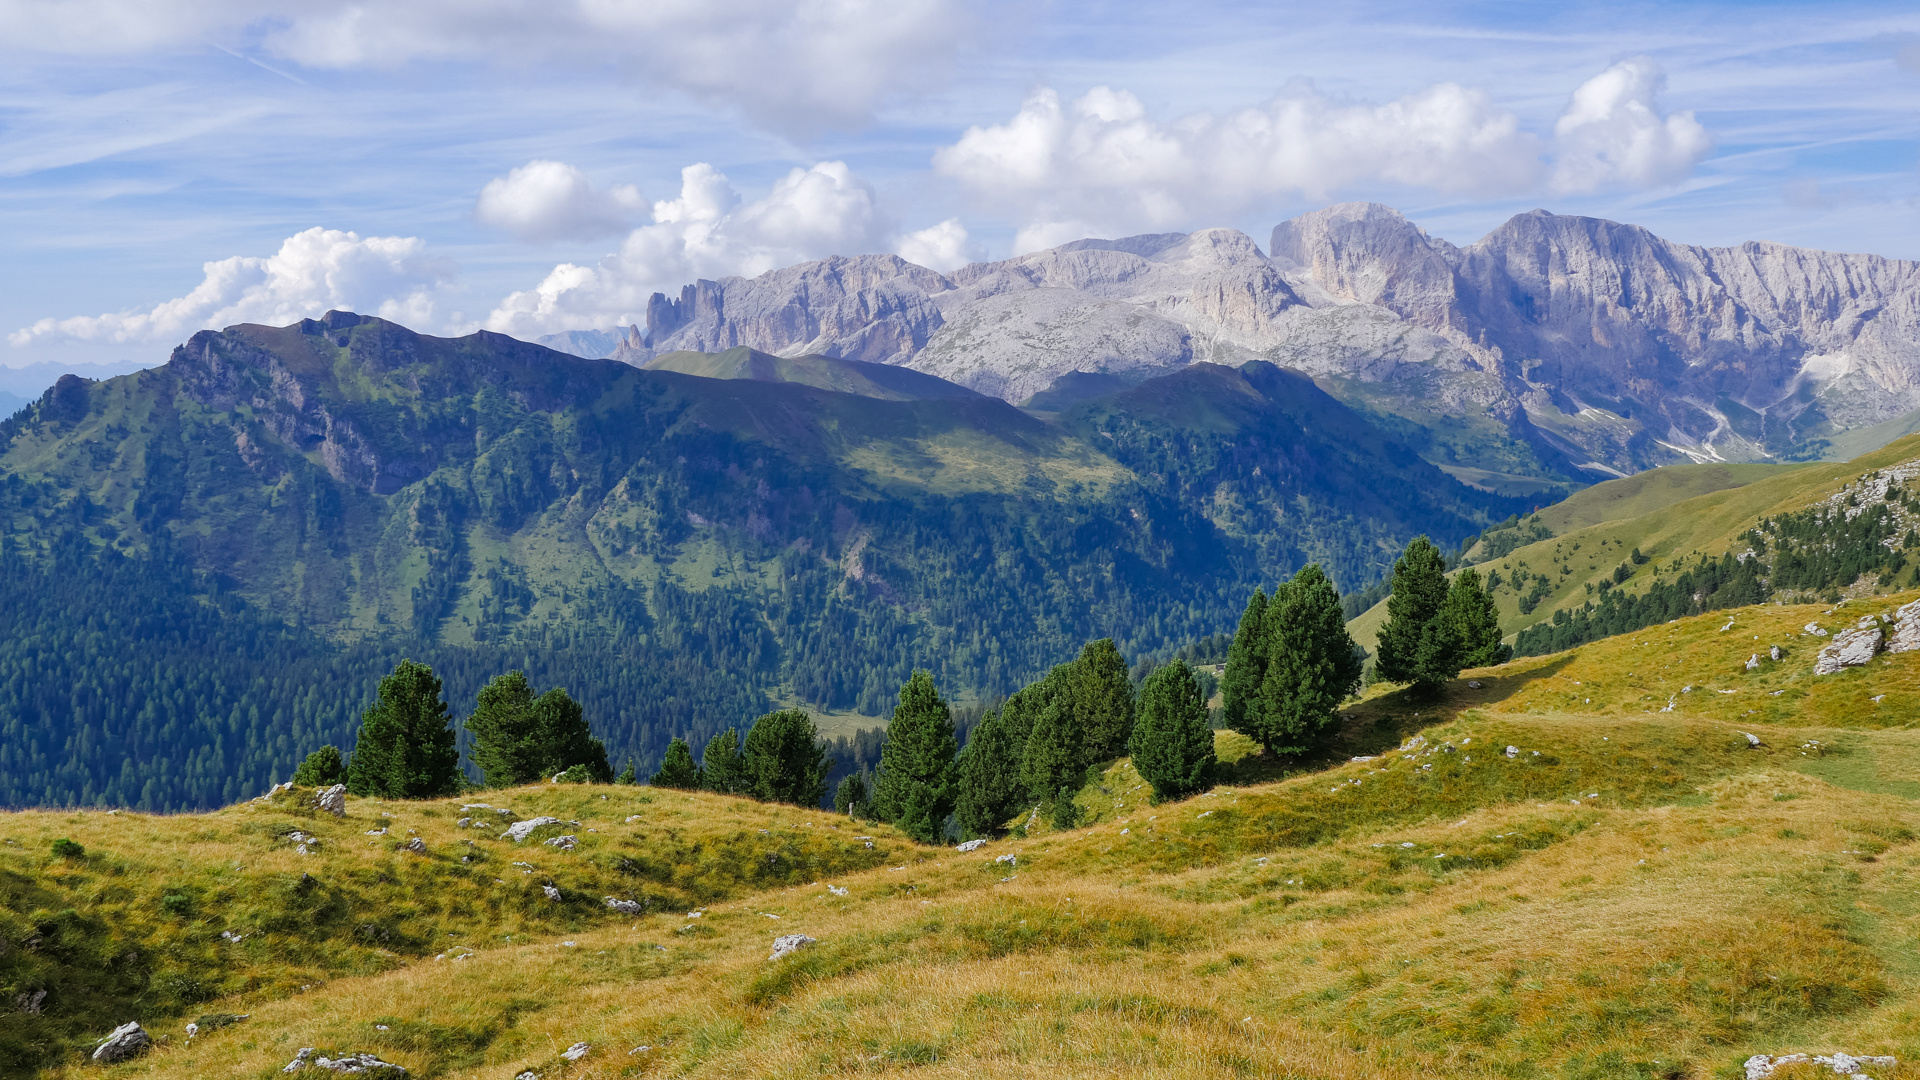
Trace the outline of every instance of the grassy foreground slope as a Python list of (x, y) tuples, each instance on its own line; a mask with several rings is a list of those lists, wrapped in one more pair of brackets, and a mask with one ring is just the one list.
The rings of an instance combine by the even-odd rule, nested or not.
[[(293, 797), (178, 818), (28, 811), (0, 817), (0, 879), (8, 888), (4, 991), (54, 985), (40, 1016), (9, 1010), (0, 1035), (55, 1076), (271, 1077), (302, 1047), (375, 1052), (426, 1077), (798, 1076), (903, 1071), (955, 1076), (1720, 1077), (1755, 1052), (1895, 1053), (1904, 1064), (1872, 1075), (1920, 1076), (1920, 843), (1920, 653), (1887, 656), (1837, 675), (1813, 677), (1812, 620), (1832, 629), (1920, 596), (1722, 612), (1472, 674), (1434, 700), (1379, 693), (1351, 708), (1328, 759), (1287, 775), (1222, 735), (1228, 781), (1209, 796), (1154, 807), (1125, 760), (1082, 792), (1083, 827), (1001, 840), (969, 853), (923, 848), (827, 814), (706, 795), (617, 787), (521, 788), (474, 799), (567, 820), (516, 846), (488, 829), (458, 828), (461, 800), (398, 805), (352, 800), (346, 819), (301, 817)], [(85, 1038), (136, 1017), (170, 1041), (136, 1062), (103, 1070), (78, 1062)], [(182, 1024), (200, 1012), (251, 1012), (249, 1021), (184, 1042)], [(819, 941), (782, 961), (767, 960), (772, 938), (793, 932)], [(87, 845), (82, 860), (47, 855), (60, 835)], [(296, 855), (289, 826), (321, 838), (318, 854)], [(1744, 660), (1776, 643), (1786, 655), (1749, 673)], [(608, 911), (607, 894), (642, 904), (640, 915)], [(578, 837), (572, 851), (540, 843), (558, 831)], [(398, 850), (418, 830), (426, 855)]]

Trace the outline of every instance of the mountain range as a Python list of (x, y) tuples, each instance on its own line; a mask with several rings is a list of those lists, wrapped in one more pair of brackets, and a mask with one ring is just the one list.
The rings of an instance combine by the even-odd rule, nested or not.
[[(317, 321), (199, 332), (159, 367), (99, 382), (69, 376), (0, 427), (0, 539), (8, 555), (0, 669), (35, 673), (0, 688), (0, 802), (121, 801), (161, 808), (219, 803), (234, 784), (264, 786), (320, 741), (347, 742), (372, 670), (390, 654), (428, 656), (463, 674), (451, 689), (461, 715), (489, 664), (574, 689), (618, 761), (654, 762), (675, 734), (702, 739), (780, 701), (877, 718), (913, 669), (928, 668), (962, 702), (1011, 692), (1102, 636), (1131, 658), (1161, 653), (1232, 628), (1249, 593), (1317, 560), (1349, 591), (1379, 580), (1414, 534), (1455, 546), (1530, 504), (1461, 484), (1301, 374), (1258, 359), (1233, 367), (1206, 361), (1044, 410), (1027, 410), (915, 369), (850, 359), (735, 350), (655, 354), (646, 367), (577, 357), (492, 333), (436, 339), (380, 319), (333, 311)], [(187, 695), (166, 689), (204, 666), (187, 631), (217, 612), (237, 665)], [(127, 657), (155, 666), (86, 692), (86, 710), (52, 687), (87, 685)], [(311, 680), (347, 683), (348, 692), (314, 698)], [(154, 751), (122, 770), (127, 739)], [(213, 749), (188, 780), (174, 766)], [(61, 744), (92, 748), (75, 758), (48, 752)]]
[(1756, 242), (1721, 249), (1673, 243), (1636, 226), (1532, 210), (1464, 248), (1430, 236), (1390, 207), (1361, 203), (1335, 205), (1276, 225), (1265, 248), (1232, 228), (1084, 241), (942, 274), (888, 254), (828, 258), (746, 278), (699, 281), (649, 301), (644, 325), (624, 328), (608, 354), (606, 330), (581, 346), (559, 334), (549, 342), (641, 364), (670, 351), (714, 352), (742, 346), (781, 356), (814, 354), (910, 367), (1012, 402), (1072, 388), (1076, 373), (1106, 376), (1090, 386), (1104, 391), (1201, 361), (1237, 365), (1257, 358), (1304, 373), (1463, 480), (1526, 492), (1528, 479), (1590, 482), (1670, 462), (1806, 460), (1859, 453), (1920, 427), (1920, 264)]

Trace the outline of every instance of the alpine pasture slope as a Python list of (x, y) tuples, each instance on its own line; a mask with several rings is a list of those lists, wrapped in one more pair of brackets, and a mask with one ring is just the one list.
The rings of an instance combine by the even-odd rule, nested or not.
[[(1627, 593), (1638, 593), (1700, 557), (1744, 552), (1751, 546), (1745, 535), (1764, 519), (1804, 510), (1842, 493), (1868, 476), (1920, 469), (1920, 436), (1907, 436), (1852, 461), (1801, 465), (1719, 464), (1668, 466), (1592, 486), (1507, 527), (1487, 530), (1464, 557), (1482, 573), (1499, 572), (1502, 583), (1491, 590), (1508, 635), (1595, 600), (1603, 580), (1612, 588), (1616, 571), (1626, 563), (1630, 576), (1618, 585)], [(1387, 612), (1384, 600), (1348, 623), (1356, 642), (1370, 649)], [(1550, 584), (1530, 611), (1522, 609), (1527, 587), (1514, 585), (1516, 568), (1546, 576)], [(1886, 592), (1890, 586), (1863, 579), (1839, 590), (1848, 597)], [(1636, 550), (1645, 562), (1631, 562)]]
[[(1919, 902), (1920, 652), (1890, 654), (1830, 676), (1812, 674), (1818, 635), (1920, 598), (1913, 590), (1832, 605), (1766, 605), (1710, 614), (1472, 673), (1426, 700), (1378, 687), (1344, 712), (1337, 739), (1319, 759), (1278, 769), (1223, 733), (1221, 784), (1206, 796), (1154, 806), (1124, 758), (1080, 794), (1081, 827), (1057, 832), (1037, 821), (971, 852), (912, 845), (891, 831), (812, 810), (637, 787), (543, 785), (421, 804), (349, 800), (345, 818), (300, 811), (300, 791), (193, 816), (27, 811), (0, 819), (0, 872), (11, 915), (8, 987), (52, 987), (43, 1015), (0, 1015), (10, 1069), (49, 1076), (260, 1077), (275, 1075), (301, 1050), (374, 1053), (420, 1077), (800, 1076), (905, 1070), (951, 1076), (1722, 1077), (1755, 1052), (1893, 1054), (1901, 1063), (1874, 1076), (1920, 1076)], [(92, 1040), (135, 1017), (168, 1040), (134, 1062), (104, 1069), (81, 1061)], [(480, 802), (562, 820), (516, 845)], [(244, 1022), (185, 1040), (183, 1025), (200, 1013), (250, 1013)], [(817, 941), (770, 961), (773, 938), (798, 933)], [(1776, 643), (1785, 655), (1748, 671), (1745, 660)], [(84, 845), (81, 857), (49, 855), (57, 837)], [(297, 828), (319, 843), (301, 856), (288, 836)], [(610, 910), (606, 897), (639, 903), (639, 915)], [(558, 832), (577, 838), (572, 850), (541, 843)]]

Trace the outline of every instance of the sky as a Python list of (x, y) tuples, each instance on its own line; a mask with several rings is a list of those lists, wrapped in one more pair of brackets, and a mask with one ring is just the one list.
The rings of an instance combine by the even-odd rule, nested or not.
[(1920, 260), (1920, 9), (1910, 4), (1683, 3), (1005, 3), (1000, 0), (418, 0), (401, 6), (327, 0), (0, 0), (0, 365), (25, 387), (60, 367), (101, 371), (160, 363), (195, 331), (243, 322), (286, 323), (336, 307), (387, 316), (423, 332), (539, 334), (643, 322), (647, 296), (703, 278), (755, 274), (823, 255), (891, 252), (942, 271), (1086, 237), (1235, 226), (1264, 246), (1276, 222), (1337, 201), (1372, 200), (1395, 206), (1432, 234), (1464, 245), (1530, 208), (1630, 221), (1678, 242), (1726, 246), (1754, 239)]

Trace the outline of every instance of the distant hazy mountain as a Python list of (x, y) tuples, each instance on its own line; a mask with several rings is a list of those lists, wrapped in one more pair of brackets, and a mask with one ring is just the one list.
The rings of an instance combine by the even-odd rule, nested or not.
[(617, 328), (570, 330), (534, 338), (533, 342), (555, 350), (584, 358), (595, 359), (611, 357), (625, 334), (625, 328)]
[(829, 258), (746, 278), (693, 282), (676, 298), (654, 295), (644, 328), (628, 328), (613, 355), (635, 365), (672, 350), (711, 352), (742, 346), (781, 356), (816, 354), (911, 367), (1017, 403), (1078, 372), (1134, 382), (1202, 360), (1234, 364), (1261, 358), (1311, 375), (1338, 398), (1379, 418), (1431, 461), (1482, 482), (1516, 475), (1597, 479), (1675, 460), (1796, 460), (1859, 444), (1837, 436), (1879, 425), (1894, 433), (1920, 405), (1920, 264), (1754, 243), (1724, 249), (1672, 244), (1638, 227), (1536, 211), (1521, 215), (1465, 249), (1430, 237), (1388, 206), (1345, 203), (1277, 225), (1267, 251), (1234, 229), (1087, 241), (940, 274), (887, 254)]
[(0, 418), (10, 416), (29, 403), (31, 399), (4, 391), (0, 391)]

